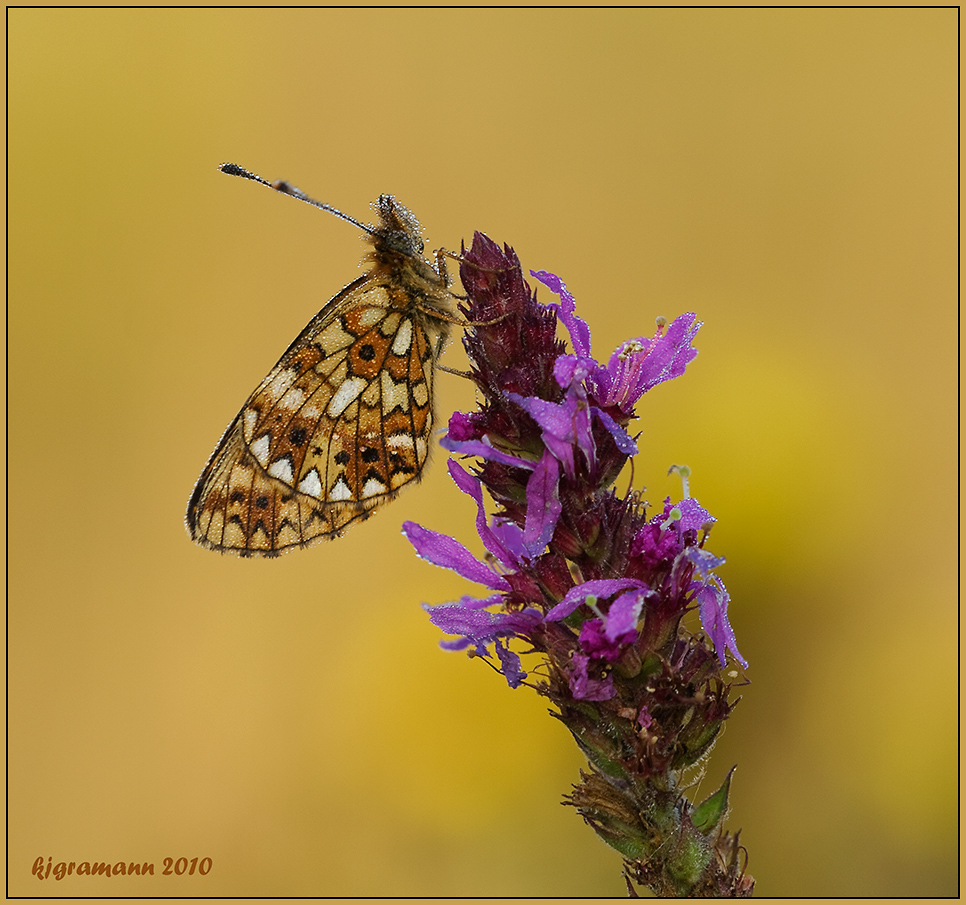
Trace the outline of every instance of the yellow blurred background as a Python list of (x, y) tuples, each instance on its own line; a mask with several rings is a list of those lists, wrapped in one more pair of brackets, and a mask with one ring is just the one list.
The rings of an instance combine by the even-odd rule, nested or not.
[[(689, 309), (705, 321), (687, 377), (656, 389), (642, 401), (636, 480), (653, 502), (681, 490), (668, 465), (690, 464), (692, 493), (720, 519), (709, 547), (726, 557), (732, 619), (752, 680), (695, 793), (708, 794), (736, 762), (730, 828), (741, 828), (759, 895), (955, 895), (957, 888), (957, 10), (16, 10), (9, 11), (9, 893), (15, 895), (625, 895), (619, 860), (560, 800), (585, 762), (531, 690), (512, 691), (483, 664), (445, 651), (421, 607), (480, 589), (417, 560), (399, 530), (406, 518), (458, 536), (477, 552), (472, 504), (451, 485), (439, 452), (422, 485), (340, 540), (268, 562), (224, 558), (191, 545), (183, 529), (184, 502), (222, 430), (295, 334), (358, 270), (363, 245), (351, 225), (214, 169), (225, 160), (283, 179), (365, 221), (378, 193), (393, 192), (423, 223), (431, 247), (456, 248), (477, 229), (516, 248), (525, 266), (563, 276), (591, 327), (597, 356)], [(35, 879), (32, 863), (66, 861), (155, 862), (156, 877)], [(441, 417), (474, 404), (469, 382), (442, 374), (437, 400)], [(164, 858), (212, 858), (208, 876), (161, 876)], [(442, 363), (466, 365), (457, 338)]]

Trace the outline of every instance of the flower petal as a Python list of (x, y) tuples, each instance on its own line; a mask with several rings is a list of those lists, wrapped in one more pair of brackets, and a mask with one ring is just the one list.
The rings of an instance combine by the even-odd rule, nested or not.
[(450, 475), (461, 491), (473, 498), (477, 505), (477, 512), (476, 523), (478, 533), (486, 548), (500, 561), (502, 565), (509, 568), (518, 564), (519, 558), (500, 538), (487, 524), (482, 492), (482, 486), (478, 478), (468, 472), (454, 460), (450, 459), (447, 464)]
[(645, 729), (649, 728), (653, 721), (648, 709), (647, 705), (643, 705), (638, 716), (637, 721), (640, 726)]
[(565, 326), (570, 334), (574, 352), (579, 356), (588, 358), (591, 354), (591, 339), (589, 325), (575, 314), (575, 299), (568, 291), (564, 282), (557, 276), (545, 271), (535, 271), (531, 270), (529, 274), (549, 288), (561, 298), (561, 302), (551, 305), (557, 310), (559, 319)]
[(605, 637), (614, 643), (623, 636), (630, 634), (636, 637), (637, 626), (644, 604), (645, 594), (640, 590), (635, 590), (623, 594), (612, 602), (608, 610), (605, 625)]
[(527, 508), (523, 537), (523, 543), (530, 556), (535, 556), (542, 552), (550, 541), (562, 510), (558, 492), (559, 480), (559, 462), (547, 448), (529, 479), (526, 490)]
[(447, 436), (453, 440), (459, 442), (463, 442), (478, 438), (478, 433), (474, 415), (456, 411), (451, 415), (448, 425)]
[(431, 622), (445, 633), (462, 636), (461, 641), (443, 641), (442, 645), (455, 649), (461, 649), (472, 643), (482, 649), (498, 637), (523, 636), (543, 620), (541, 614), (532, 607), (520, 612), (507, 613), (491, 612), (483, 607), (502, 603), (502, 598), (498, 595), (480, 600), (464, 597), (460, 602), (423, 607), (430, 613)]
[(513, 392), (507, 392), (505, 396), (525, 410), (537, 423), (541, 429), (541, 436), (546, 446), (563, 466), (567, 475), (573, 478), (574, 472), (573, 448), (575, 440), (575, 428), (576, 402), (566, 398), (564, 402), (559, 404), (536, 397), (525, 397)]
[(648, 350), (640, 371), (641, 394), (662, 382), (681, 376), (684, 372), (688, 363), (697, 355), (697, 351), (691, 345), (701, 325), (693, 311), (679, 316), (672, 322), (664, 336), (658, 338)]
[(502, 666), (502, 672), (511, 688), (517, 688), (528, 675), (522, 668), (519, 656), (503, 642), (499, 640), (495, 644), (495, 649)]
[(638, 448), (636, 443), (627, 433), (608, 413), (594, 406), (593, 412), (612, 436), (620, 452), (632, 456), (638, 454)]
[(587, 597), (605, 598), (630, 588), (646, 588), (645, 583), (637, 579), (623, 578), (619, 579), (596, 579), (587, 581), (575, 586), (568, 591), (562, 600), (549, 611), (545, 617), (547, 621), (559, 621), (567, 617), (583, 604)]
[(699, 591), (697, 597), (701, 622), (712, 641), (722, 668), (726, 663), (726, 651), (730, 650), (734, 657), (745, 669), (749, 665), (737, 649), (735, 635), (727, 616), (727, 611), (730, 597), (721, 580), (714, 576), (711, 583)]
[(526, 547), (523, 542), (523, 529), (512, 521), (495, 517), (490, 527), (493, 534), (499, 543), (506, 549), (514, 564), (519, 565), (522, 559), (529, 555)]
[(715, 522), (717, 520), (693, 498), (686, 498), (675, 506), (680, 510), (681, 516), (678, 523), (682, 530), (699, 530), (706, 524)]
[(450, 569), (467, 579), (497, 590), (509, 590), (509, 585), (506, 580), (487, 565), (479, 560), (463, 545), (451, 537), (425, 528), (414, 522), (408, 521), (403, 524), (403, 533), (414, 546), (419, 557), (435, 565)]
[(442, 447), (448, 451), (464, 455), (472, 455), (511, 466), (532, 470), (537, 464), (533, 461), (508, 454), (497, 449), (487, 442), (487, 439), (462, 441), (452, 439), (448, 436), (443, 436), (439, 442)]
[(701, 324), (692, 312), (677, 317), (665, 334), (660, 331), (652, 338), (642, 337), (625, 341), (611, 355), (607, 365), (596, 370), (587, 383), (598, 403), (605, 406), (616, 405), (628, 413), (646, 391), (659, 383), (682, 375), (687, 365), (698, 353), (691, 345)]
[(712, 571), (725, 563), (725, 558), (717, 556), (710, 551), (700, 547), (694, 546), (689, 546), (684, 551), (685, 555), (694, 565), (699, 575), (702, 579), (706, 579), (711, 575)]

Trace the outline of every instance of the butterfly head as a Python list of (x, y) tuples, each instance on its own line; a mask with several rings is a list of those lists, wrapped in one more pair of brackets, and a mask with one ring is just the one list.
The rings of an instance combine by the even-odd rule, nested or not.
[(377, 253), (384, 251), (401, 255), (410, 258), (421, 256), (424, 246), (420, 224), (413, 214), (390, 195), (381, 195), (373, 206), (379, 217), (379, 225), (373, 228), (371, 234)]
[(428, 284), (435, 288), (444, 287), (448, 281), (445, 272), (439, 272), (423, 255), (424, 243), (421, 226), (413, 214), (390, 195), (381, 195), (373, 206), (379, 217), (378, 225), (366, 228), (367, 238), (372, 244), (372, 250), (368, 257), (376, 266), (375, 270), (392, 273), (397, 278), (406, 281), (414, 281), (424, 287)]

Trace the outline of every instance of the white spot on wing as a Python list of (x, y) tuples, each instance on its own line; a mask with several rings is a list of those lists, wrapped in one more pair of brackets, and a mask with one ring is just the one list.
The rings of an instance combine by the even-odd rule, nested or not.
[(366, 307), (358, 309), (355, 313), (356, 322), (361, 328), (368, 329), (384, 318), (385, 310), (380, 307)]
[(428, 400), (428, 389), (426, 384), (423, 380), (413, 386), (412, 390), (414, 402), (420, 407), (425, 406)]
[(404, 411), (406, 410), (408, 401), (408, 385), (404, 378), (400, 383), (395, 381), (387, 370), (383, 369), (380, 373), (382, 396), (382, 409), (384, 414), (388, 415), (397, 407)]
[(323, 489), (317, 469), (313, 468), (306, 475), (299, 484), (298, 490), (317, 498), (321, 498)]
[(323, 409), (316, 405), (314, 400), (303, 406), (300, 412), (301, 419), (302, 418), (309, 421), (317, 421), (323, 415)]
[(408, 319), (401, 322), (392, 346), (392, 352), (397, 355), (403, 355), (409, 350), (412, 339), (412, 322)]
[(292, 485), (294, 476), (291, 461), (288, 455), (274, 461), (267, 469), (269, 475), (278, 479), (287, 484)]
[(393, 434), (386, 439), (386, 446), (390, 448), (398, 448), (413, 449), (413, 440), (411, 435), (407, 434)]
[(261, 392), (274, 403), (280, 399), (294, 382), (298, 375), (296, 371), (286, 368), (278, 372), (264, 388)]
[(344, 331), (340, 323), (336, 320), (318, 334), (317, 340), (322, 347), (331, 352), (348, 347), (354, 341), (354, 337)]
[(288, 410), (297, 411), (306, 398), (306, 394), (301, 388), (296, 386), (289, 389), (284, 395), (279, 402), (279, 406)]
[(379, 495), (386, 493), (387, 489), (383, 483), (374, 478), (370, 478), (366, 482), (362, 490), (362, 497), (366, 498)]
[(243, 417), (244, 435), (247, 437), (251, 437), (257, 424), (259, 413), (255, 410), (250, 408), (246, 408)]
[(329, 494), (329, 499), (335, 501), (351, 500), (353, 498), (351, 490), (345, 480), (344, 474), (340, 474), (339, 477), (332, 487)]
[(367, 385), (367, 381), (363, 377), (353, 376), (343, 381), (329, 403), (327, 412), (330, 417), (338, 417), (357, 398)]
[(263, 467), (267, 464), (270, 447), (270, 443), (271, 435), (267, 433), (259, 437), (251, 446), (251, 452)]
[(395, 332), (400, 319), (400, 314), (396, 312), (391, 312), (385, 316), (379, 328), (381, 333), (386, 336), (390, 336)]

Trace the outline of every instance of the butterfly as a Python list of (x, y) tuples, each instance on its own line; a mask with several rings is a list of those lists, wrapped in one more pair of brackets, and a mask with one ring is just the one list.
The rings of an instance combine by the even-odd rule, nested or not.
[(186, 525), (192, 540), (209, 549), (246, 556), (270, 556), (340, 535), (352, 524), (365, 519), (420, 477), (430, 452), (430, 435), (434, 425), (433, 394), (435, 367), (452, 323), (463, 323), (456, 316), (442, 252), (437, 253), (436, 267), (421, 255), (424, 245), (418, 220), (390, 195), (383, 195), (373, 204), (379, 222), (371, 227), (309, 197), (285, 181), (270, 182), (232, 163), (220, 165), (221, 172), (250, 179), (335, 214), (362, 229), (373, 247), (366, 257), (372, 268), (333, 297), (307, 325), (252, 394), (226, 430), (198, 480), (187, 506)]

